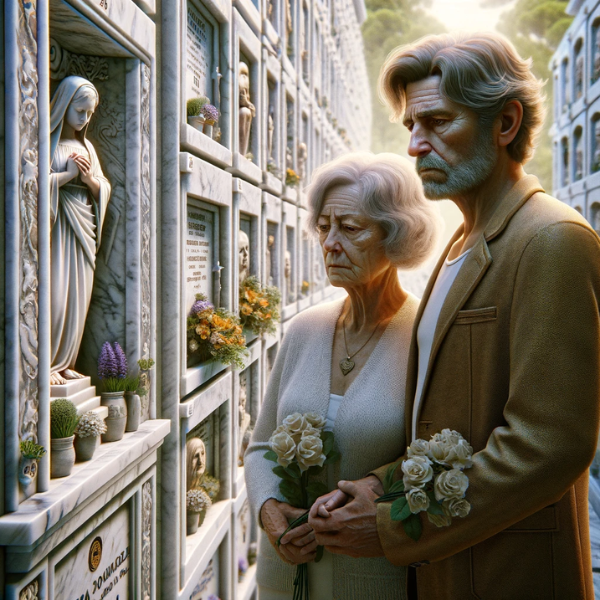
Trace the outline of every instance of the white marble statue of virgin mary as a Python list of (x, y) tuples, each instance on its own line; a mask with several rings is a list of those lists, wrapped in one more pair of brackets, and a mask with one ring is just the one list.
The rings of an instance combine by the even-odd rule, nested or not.
[(105, 215), (112, 187), (103, 173), (94, 147), (86, 138), (87, 127), (99, 101), (98, 92), (91, 82), (78, 76), (69, 76), (61, 81), (52, 99), (50, 110), (51, 132), (51, 173), (50, 177), (51, 205), (51, 345), (52, 353), (50, 384), (65, 384), (66, 380), (82, 378), (74, 369), (81, 342), (92, 292), (96, 260)]

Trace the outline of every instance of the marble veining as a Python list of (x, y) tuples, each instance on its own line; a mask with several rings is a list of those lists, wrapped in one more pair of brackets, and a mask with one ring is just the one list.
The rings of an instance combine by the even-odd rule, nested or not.
[(51, 481), (49, 492), (37, 494), (20, 504), (18, 511), (0, 517), (0, 545), (31, 545), (92, 496), (106, 484), (113, 480), (115, 473), (124, 473), (141, 457), (161, 443), (170, 430), (170, 422), (166, 420), (151, 420), (141, 424), (138, 431), (128, 434), (119, 442), (102, 444), (96, 452), (93, 461), (76, 464), (70, 477)]
[(38, 89), (36, 25), (37, 19), (36, 13), (37, 1), (21, 0), (19, 4), (19, 26), (18, 39), (20, 47), (19, 68), (19, 89), (20, 93), (19, 114), (20, 149), (19, 176), (20, 254), (21, 263), (19, 309), (19, 339), (21, 348), (19, 397), (20, 435), (21, 440), (31, 439), (37, 442), (38, 407), (38, 250), (37, 246), (38, 172), (38, 111), (37, 107)]

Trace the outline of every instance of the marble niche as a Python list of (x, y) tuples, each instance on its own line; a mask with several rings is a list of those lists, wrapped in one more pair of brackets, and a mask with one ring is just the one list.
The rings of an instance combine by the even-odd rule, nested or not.
[[(52, 377), (51, 396), (71, 398), (82, 412), (100, 405), (93, 383), (97, 385), (97, 358), (103, 342), (118, 340), (125, 350), (131, 372), (135, 372), (138, 359), (153, 356), (152, 312), (151, 286), (153, 280), (151, 202), (153, 187), (150, 156), (152, 140), (150, 112), (151, 73), (148, 65), (95, 26), (69, 5), (57, 0), (52, 0), (50, 15), (50, 45), (51, 143), (52, 163), (51, 186), (55, 186), (60, 199), (56, 215), (52, 220), (52, 261), (51, 278), (55, 283), (68, 275), (58, 273), (59, 265), (74, 264), (74, 258), (64, 259), (59, 250), (67, 230), (65, 216), (61, 216), (62, 196), (76, 198), (78, 189), (94, 200), (90, 202), (94, 232), (83, 245), (88, 255), (78, 259), (81, 264), (93, 264), (84, 286), (81, 277), (75, 295), (79, 297), (78, 314), (72, 314), (74, 302), (65, 303), (70, 313), (61, 317), (60, 298), (52, 302)], [(70, 104), (74, 107), (87, 89), (95, 99), (92, 118), (75, 136), (69, 136), (68, 118), (61, 116), (61, 105), (69, 95), (69, 85), (79, 87)], [(70, 168), (70, 151), (90, 156), (95, 180), (102, 183), (97, 194), (84, 180), (83, 171), (63, 185), (61, 173)], [(150, 417), (153, 392), (143, 398), (143, 420)], [(61, 379), (74, 371), (85, 379)], [(73, 359), (65, 361), (67, 345), (72, 346)], [(54, 287), (55, 293), (62, 298), (71, 292)], [(73, 331), (72, 323), (81, 323), (85, 328), (79, 332)], [(68, 147), (78, 139), (83, 141), (78, 150)], [(68, 341), (78, 336), (81, 340), (79, 347)], [(87, 285), (90, 303), (81, 296)], [(59, 325), (63, 320), (70, 325), (59, 331)], [(82, 213), (80, 219), (90, 218)]]

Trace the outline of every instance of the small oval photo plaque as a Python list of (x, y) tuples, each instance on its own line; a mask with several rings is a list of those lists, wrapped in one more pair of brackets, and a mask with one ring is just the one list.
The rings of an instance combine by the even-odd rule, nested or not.
[(93, 572), (97, 569), (101, 561), (102, 555), (102, 541), (101, 537), (96, 537), (93, 541), (90, 547), (88, 561), (90, 571)]

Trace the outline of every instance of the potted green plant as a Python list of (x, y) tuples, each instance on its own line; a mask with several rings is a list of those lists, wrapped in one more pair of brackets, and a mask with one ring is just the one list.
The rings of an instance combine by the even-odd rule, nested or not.
[(95, 451), (100, 443), (100, 436), (106, 432), (107, 428), (103, 418), (94, 411), (89, 411), (80, 418), (75, 431), (75, 447), (76, 459), (79, 461), (86, 461), (91, 460)]
[(32, 440), (26, 440), (20, 443), (21, 458), (19, 468), (19, 483), (26, 499), (35, 493), (36, 488), (35, 484), (38, 470), (38, 461), (46, 454), (46, 450)]
[(74, 433), (79, 420), (76, 407), (72, 402), (64, 398), (51, 401), (50, 410), (51, 440), (51, 477), (54, 478), (69, 476), (75, 462), (74, 437)]
[(190, 489), (186, 495), (186, 531), (187, 535), (191, 535), (195, 533), (204, 520), (206, 514), (206, 510), (213, 504), (207, 493), (202, 489)]
[(199, 131), (203, 131), (204, 117), (202, 113), (202, 107), (210, 101), (206, 96), (199, 96), (188, 100), (186, 105), (187, 111), (187, 122)]
[(107, 431), (102, 436), (102, 442), (111, 442), (121, 440), (124, 434), (127, 420), (127, 408), (124, 396), (125, 388), (124, 384), (127, 377), (127, 362), (125, 354), (118, 342), (111, 345), (110, 342), (104, 342), (98, 360), (98, 375), (102, 382), (104, 390), (101, 394), (101, 402), (103, 406), (107, 406), (109, 414), (106, 420)]

